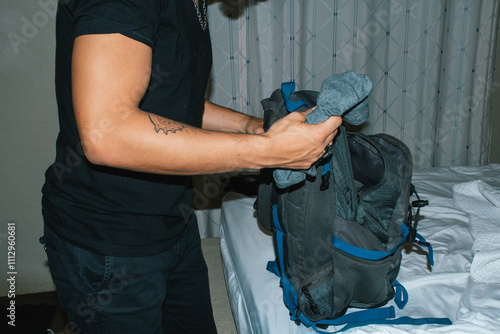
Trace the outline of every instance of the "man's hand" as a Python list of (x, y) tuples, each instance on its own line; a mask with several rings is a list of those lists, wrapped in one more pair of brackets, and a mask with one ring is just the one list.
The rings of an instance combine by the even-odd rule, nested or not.
[(342, 121), (341, 117), (337, 116), (331, 117), (324, 122), (312, 125), (305, 123), (306, 116), (309, 111), (303, 112), (293, 112), (281, 119), (275, 122), (263, 136), (267, 138), (271, 143), (271, 150), (276, 160), (272, 165), (275, 167), (295, 169), (307, 169), (321, 157), (326, 146), (332, 142)]

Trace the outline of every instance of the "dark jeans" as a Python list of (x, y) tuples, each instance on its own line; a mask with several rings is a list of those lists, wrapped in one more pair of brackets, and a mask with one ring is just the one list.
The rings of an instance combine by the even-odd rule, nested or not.
[(98, 255), (64, 241), (46, 227), (43, 239), (45, 243), (51, 273), (57, 289), (59, 302), (68, 315), (69, 321), (67, 328), (72, 330), (73, 334), (138, 333), (144, 334), (187, 333), (216, 333), (209, 292), (207, 267), (203, 258), (197, 224), (195, 219), (189, 223), (185, 234), (177, 244), (167, 251), (150, 257), (118, 257)]

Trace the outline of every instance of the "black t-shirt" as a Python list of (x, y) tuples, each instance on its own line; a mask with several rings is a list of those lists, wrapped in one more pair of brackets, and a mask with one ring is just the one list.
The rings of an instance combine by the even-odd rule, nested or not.
[[(204, 97), (212, 62), (210, 39), (208, 29), (202, 30), (193, 2), (189, 0), (59, 0), (56, 28), (56, 93), (58, 105), (60, 131), (57, 139), (55, 163), (47, 169), (42, 202), (44, 218), (48, 227), (64, 239), (87, 249), (104, 255), (125, 256), (140, 256), (151, 255), (168, 249), (181, 235), (192, 213), (191, 206), (192, 193), (190, 177), (154, 175), (92, 165), (84, 157), (75, 121), (71, 89), (71, 59), (74, 37), (87, 34), (119, 33), (150, 46), (153, 51), (150, 83), (140, 106), (142, 110), (195, 126), (201, 126)], [(119, 125), (121, 115), (110, 114)]]

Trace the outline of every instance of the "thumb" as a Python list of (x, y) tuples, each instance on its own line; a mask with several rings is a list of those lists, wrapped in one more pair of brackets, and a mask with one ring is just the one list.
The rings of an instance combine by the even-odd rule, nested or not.
[(331, 133), (335, 132), (342, 123), (342, 121), (343, 121), (341, 116), (330, 116), (329, 118), (324, 121), (320, 123), (318, 123), (318, 125), (321, 124), (321, 125), (330, 129), (330, 133)]
[(310, 113), (315, 109), (316, 109), (317, 106), (315, 106), (311, 108), (306, 110), (306, 111), (301, 112), (302, 114), (306, 116), (307, 115)]

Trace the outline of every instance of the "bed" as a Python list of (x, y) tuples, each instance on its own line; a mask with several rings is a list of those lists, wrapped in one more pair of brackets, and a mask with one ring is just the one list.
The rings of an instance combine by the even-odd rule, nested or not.
[[(422, 219), (419, 224), (419, 233), (433, 245), (435, 265), (429, 268), (426, 249), (415, 246), (405, 248), (401, 270), (398, 279), (409, 292), (409, 302), (403, 310), (396, 309), (396, 316), (449, 318), (453, 323), (447, 326), (437, 325), (371, 325), (350, 329), (346, 333), (500, 333), (500, 164), (491, 164), (479, 167), (442, 167), (413, 171), (413, 182), (421, 198), (429, 200), (430, 204), (421, 210)], [(253, 206), (255, 197), (232, 192), (225, 196), (221, 211), (220, 244), (225, 278), (236, 326), (240, 334), (261, 333), (316, 333), (313, 329), (297, 325), (291, 320), (283, 301), (279, 278), (266, 270), (267, 262), (275, 259), (272, 236), (264, 231), (258, 222)], [(327, 331), (332, 332), (343, 327), (330, 327)]]

